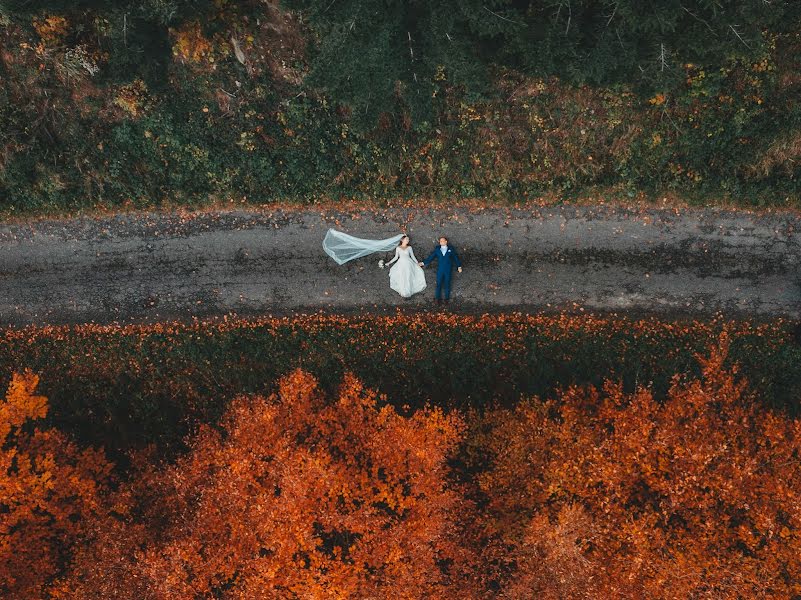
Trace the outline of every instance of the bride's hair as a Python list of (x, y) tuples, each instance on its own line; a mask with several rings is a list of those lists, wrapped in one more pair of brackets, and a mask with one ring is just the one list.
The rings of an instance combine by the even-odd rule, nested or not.
[(410, 240), (409, 236), (405, 234), (404, 233), (398, 243), (398, 247), (402, 245), (404, 239), (409, 240)]

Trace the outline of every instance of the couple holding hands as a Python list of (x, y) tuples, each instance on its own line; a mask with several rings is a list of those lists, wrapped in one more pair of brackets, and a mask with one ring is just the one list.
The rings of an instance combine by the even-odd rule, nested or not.
[(460, 258), (445, 236), (440, 236), (439, 243), (425, 260), (417, 261), (407, 235), (402, 234), (383, 240), (372, 240), (357, 238), (330, 228), (323, 242), (324, 251), (339, 264), (377, 252), (395, 250), (395, 257), (385, 264), (383, 260), (379, 261), (379, 267), (384, 268), (391, 265), (390, 274), (390, 287), (404, 298), (408, 298), (422, 291), (427, 287), (423, 269), (436, 259), (437, 265), (436, 286), (435, 297), (437, 304), (449, 303), (452, 273), (454, 265), (461, 274), (462, 266)]

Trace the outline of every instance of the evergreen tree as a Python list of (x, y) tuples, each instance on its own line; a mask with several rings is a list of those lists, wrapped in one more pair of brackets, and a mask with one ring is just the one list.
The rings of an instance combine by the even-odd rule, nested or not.
[(764, 47), (763, 29), (798, 11), (789, 0), (743, 2), (739, 0), (544, 0), (455, 0), (394, 2), (383, 0), (286, 0), (289, 7), (302, 10), (317, 35), (308, 84), (326, 91), (333, 99), (352, 107), (356, 120), (372, 124), (379, 113), (396, 108), (399, 101), (418, 121), (432, 117), (438, 77), (464, 89), (469, 99), (487, 95), (492, 67), (507, 67), (532, 76), (558, 76), (577, 83), (607, 84), (616, 83), (663, 87), (681, 79), (680, 66), (688, 62), (714, 66), (732, 57), (756, 57)]

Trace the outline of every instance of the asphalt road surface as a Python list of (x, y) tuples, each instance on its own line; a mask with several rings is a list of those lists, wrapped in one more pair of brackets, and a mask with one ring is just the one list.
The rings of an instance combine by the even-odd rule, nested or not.
[(0, 325), (143, 322), (234, 313), (241, 315), (326, 311), (433, 310), (435, 266), (427, 268), (428, 289), (406, 301), (389, 289), (388, 271), (377, 268), (380, 253), (339, 266), (322, 251), (321, 241), (330, 226), (360, 237), (382, 239), (407, 230), (419, 259), (431, 252), (440, 233), (448, 236), (464, 261), (464, 274), (453, 274), (452, 311), (496, 311), (500, 310), (626, 312), (639, 314), (707, 316), (719, 312), (732, 317), (799, 317), (801, 306), (801, 217), (791, 214), (760, 215), (716, 209), (626, 209), (606, 207), (552, 207), (521, 210), (488, 209), (484, 211), (407, 209), (352, 213), (335, 213), (310, 210), (263, 212), (211, 212), (191, 214), (127, 214), (104, 218), (86, 218), (0, 225)]

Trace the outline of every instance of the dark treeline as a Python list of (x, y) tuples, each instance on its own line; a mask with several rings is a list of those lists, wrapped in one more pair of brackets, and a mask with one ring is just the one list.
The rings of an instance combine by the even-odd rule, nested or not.
[(270, 393), (273, 381), (297, 367), (317, 376), (321, 386), (332, 393), (348, 371), (370, 386), (379, 387), (401, 408), (419, 409), (428, 403), (449, 409), (482, 410), (495, 404), (513, 406), (523, 397), (538, 396), (548, 398), (573, 385), (601, 387), (606, 379), (621, 383), (626, 393), (647, 385), (659, 401), (665, 398), (675, 376), (694, 377), (701, 373), (698, 359), (726, 328), (732, 339), (727, 365), (736, 364), (766, 406), (797, 417), (801, 412), (801, 348), (791, 341), (788, 323), (742, 323), (661, 321), (589, 316), (580, 317), (512, 314), (480, 317), (436, 314), (350, 317), (319, 316), (163, 324), (130, 328), (86, 326), (0, 329), (0, 380), (8, 380), (12, 373), (30, 369), (42, 378), (42, 392), (55, 402), (49, 416), (52, 424), (87, 443), (103, 446), (117, 458), (130, 448), (153, 442), (164, 448), (178, 447), (190, 428), (201, 422), (215, 422), (229, 399), (243, 393)]

